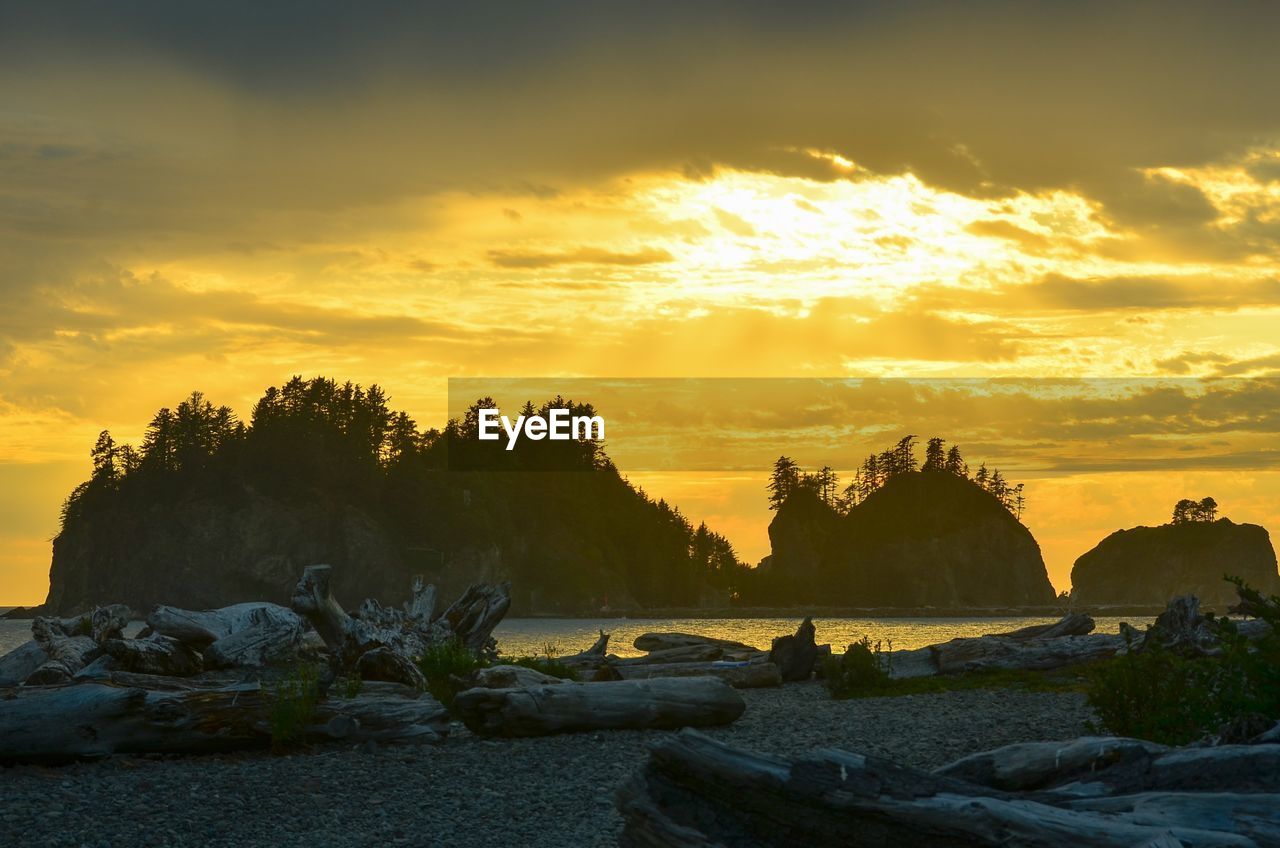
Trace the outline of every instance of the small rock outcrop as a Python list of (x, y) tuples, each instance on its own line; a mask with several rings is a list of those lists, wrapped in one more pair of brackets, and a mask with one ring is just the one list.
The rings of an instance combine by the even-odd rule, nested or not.
[(1255, 524), (1237, 524), (1225, 518), (1210, 522), (1202, 521), (1118, 530), (1101, 541), (1098, 545), (1077, 559), (1072, 572), (1072, 603), (1090, 605), (1163, 605), (1178, 595), (1196, 595), (1204, 606), (1223, 613), (1236, 599), (1235, 587), (1223, 579), (1224, 575), (1237, 576), (1264, 594), (1280, 593), (1276, 554), (1266, 529)]

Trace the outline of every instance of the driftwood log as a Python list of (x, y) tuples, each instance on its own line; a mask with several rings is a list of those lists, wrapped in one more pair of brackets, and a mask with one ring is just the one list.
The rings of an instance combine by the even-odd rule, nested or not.
[(635, 665), (685, 663), (704, 663), (720, 659), (723, 654), (723, 648), (710, 644), (695, 644), (651, 651), (643, 656), (611, 659), (611, 664), (617, 667)]
[(572, 683), (503, 689), (473, 688), (457, 694), (452, 705), (453, 713), (470, 729), (479, 735), (518, 737), (607, 729), (665, 729), (724, 725), (737, 719), (746, 708), (742, 696), (725, 682), (712, 676), (607, 682)]
[(261, 667), (290, 662), (297, 659), (303, 638), (305, 623), (294, 611), (276, 604), (255, 602), (237, 604), (215, 610), (191, 611), (164, 605), (156, 606), (147, 618), (147, 626), (155, 633), (170, 637), (201, 652), (208, 668)]
[(895, 678), (907, 678), (990, 670), (1046, 670), (1108, 658), (1124, 648), (1125, 640), (1121, 635), (1093, 634), (1094, 620), (1087, 615), (1072, 612), (1056, 623), (1028, 627), (1005, 633), (953, 639), (947, 642), (910, 650), (892, 652), (889, 658), (889, 674)]
[(49, 656), (33, 638), (0, 657), (0, 687), (19, 685), (28, 678), (38, 669), (48, 661)]
[(102, 643), (120, 635), (130, 618), (130, 610), (124, 605), (112, 605), (97, 608), (74, 618), (38, 617), (32, 621), (33, 640), (46, 656), (46, 660), (26, 677), (24, 682), (31, 686), (67, 682), (78, 672), (102, 654)]
[(293, 610), (308, 620), (326, 644), (338, 670), (359, 672), (364, 679), (385, 680), (422, 688), (424, 681), (413, 661), (434, 646), (456, 640), (473, 652), (493, 655), (495, 651), (491, 634), (510, 606), (509, 584), (477, 584), (468, 588), (461, 597), (437, 618), (431, 618), (435, 591), (415, 581), (414, 597), (403, 610), (383, 607), (373, 600), (366, 601), (355, 615), (348, 615), (330, 591), (331, 567), (325, 564), (307, 567), (295, 590), (292, 601)]
[(766, 651), (740, 642), (700, 635), (675, 632), (650, 632), (638, 636), (633, 643), (637, 650), (653, 652), (698, 646), (714, 646), (720, 649), (722, 658), (733, 660), (743, 660), (765, 655)]
[(478, 669), (472, 673), (469, 680), (470, 687), (478, 687), (500, 689), (564, 684), (566, 681), (531, 668), (514, 665), (499, 665)]
[(138, 673), (174, 676), (187, 676), (197, 674), (203, 670), (203, 658), (195, 649), (171, 637), (153, 632), (149, 637), (129, 639), (116, 638), (107, 640), (102, 647), (113, 662), (112, 668)]
[(608, 646), (611, 635), (600, 629), (598, 638), (590, 647), (579, 653), (560, 658), (561, 662), (576, 669), (594, 669), (609, 661)]
[[(1280, 844), (1280, 796), (1234, 791), (1160, 791), (1081, 798), (1066, 793), (1040, 792), (1022, 795), (939, 773), (922, 772), (879, 758), (834, 750), (820, 751), (792, 761), (740, 751), (688, 729), (654, 748), (647, 764), (618, 791), (617, 804), (625, 822), (620, 846), (695, 848), (735, 845), (770, 846), (864, 846), (905, 845), (1052, 848), (1084, 845), (1111, 848), (1194, 846), (1259, 846)], [(1248, 770), (1262, 767), (1226, 752), (1223, 757)], [(1090, 757), (1078, 751), (1071, 758), (1071, 769), (1079, 769)], [(1183, 752), (1167, 752), (1152, 759), (1153, 765)], [(1087, 752), (1091, 742), (1076, 747)]]
[[(0, 761), (60, 761), (122, 753), (196, 753), (267, 747), (271, 743), (270, 714), (277, 695), (270, 687), (254, 683), (229, 684), (208, 688), (160, 677), (157, 689), (100, 683), (15, 688), (0, 704)], [(302, 732), (302, 740), (311, 742), (340, 739), (387, 742), (436, 742), (448, 732), (448, 712), (428, 695), (404, 690), (380, 690), (370, 684), (353, 698), (330, 696), (320, 701)]]

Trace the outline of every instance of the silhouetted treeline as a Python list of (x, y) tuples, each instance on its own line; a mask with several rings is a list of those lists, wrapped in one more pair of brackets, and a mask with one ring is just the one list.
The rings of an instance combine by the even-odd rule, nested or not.
[[(381, 387), (295, 377), (281, 387), (269, 387), (253, 408), (249, 422), (240, 422), (227, 406), (215, 406), (199, 392), (153, 416), (139, 448), (117, 443), (105, 430), (92, 448), (93, 475), (73, 491), (62, 508), (62, 526), (125, 517), (134, 524), (149, 516), (164, 521), (166, 505), (181, 499), (213, 498), (234, 501), (249, 489), (286, 502), (313, 499), (355, 507), (369, 514), (396, 541), (405, 571), (431, 573), (494, 551), (503, 571), (512, 577), (514, 596), (534, 608), (552, 610), (631, 601), (646, 606), (691, 606), (709, 593), (728, 599), (746, 572), (728, 541), (702, 524), (695, 528), (676, 506), (651, 498), (620, 476), (597, 440), (521, 441), (509, 452), (503, 442), (479, 442), (475, 437), (477, 409), (494, 404), (486, 397), (440, 429), (422, 429), (405, 413), (391, 409)], [(538, 407), (526, 403), (525, 414), (560, 408), (594, 416), (591, 405), (557, 397)], [(480, 454), (491, 471), (459, 471), (459, 459)]]
[(1211, 497), (1206, 497), (1198, 501), (1187, 499), (1180, 499), (1175, 505), (1172, 515), (1171, 524), (1181, 524), (1197, 522), (1213, 522), (1217, 520), (1218, 505), (1215, 499)]
[(1024, 483), (1011, 484), (997, 467), (989, 471), (984, 462), (973, 477), (958, 445), (947, 448), (944, 438), (934, 437), (927, 440), (923, 466), (916, 459), (917, 436), (907, 434), (891, 448), (868, 456), (855, 472), (853, 480), (841, 490), (838, 474), (828, 465), (814, 472), (804, 472), (797, 462), (784, 455), (775, 462), (767, 488), (771, 510), (777, 510), (793, 494), (799, 491), (813, 492), (824, 503), (838, 513), (845, 514), (895, 477), (915, 471), (949, 473), (970, 481), (991, 494), (1019, 520), (1026, 508)]

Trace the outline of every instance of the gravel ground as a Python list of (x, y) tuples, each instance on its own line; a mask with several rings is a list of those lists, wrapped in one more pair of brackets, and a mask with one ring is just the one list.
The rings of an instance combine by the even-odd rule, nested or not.
[[(312, 753), (275, 757), (260, 753), (186, 758), (121, 757), (57, 768), (28, 766), (0, 768), (0, 846), (87, 846), (91, 848), (161, 846), (330, 846), (437, 845), (455, 847), (519, 844), (535, 848), (614, 845), (622, 823), (613, 808), (612, 793), (644, 760), (648, 746), (670, 734), (657, 731), (616, 731), (521, 740), (482, 740), (457, 725), (448, 742), (434, 746), (362, 749), (328, 748)], [(1091, 714), (1081, 694), (975, 690), (891, 698), (833, 701), (819, 683), (743, 692), (749, 707), (740, 721), (708, 733), (735, 745), (789, 756), (819, 747), (835, 747), (887, 756), (913, 766), (932, 768), (967, 754), (1012, 742), (1075, 737)]]

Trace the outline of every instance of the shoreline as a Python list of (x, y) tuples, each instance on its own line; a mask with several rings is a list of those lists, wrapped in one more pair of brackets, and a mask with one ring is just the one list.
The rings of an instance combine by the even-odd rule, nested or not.
[(1081, 613), (1096, 617), (1153, 617), (1164, 611), (1165, 604), (1149, 605), (1079, 606), (967, 607), (944, 608), (926, 607), (840, 607), (818, 606), (707, 608), (642, 608), (622, 610), (535, 612), (515, 610), (508, 614), (508, 618), (539, 620), (658, 619), (693, 620), (704, 619), (799, 619), (807, 617), (818, 619), (929, 619), (1012, 618), (1035, 617), (1059, 618), (1068, 613)]
[[(593, 620), (660, 619), (683, 620), (781, 619), (790, 620), (808, 617), (816, 619), (944, 619), (1050, 617), (1059, 618), (1068, 613), (1081, 613), (1096, 617), (1154, 617), (1164, 611), (1165, 605), (1136, 605), (1124, 605), (985, 607), (868, 607), (797, 606), (789, 607), (649, 608), (595, 610), (545, 611), (512, 610), (506, 618), (538, 620)], [(0, 620), (28, 620), (48, 614), (41, 607), (0, 607)], [(134, 615), (138, 619), (144, 619), (146, 615)]]

